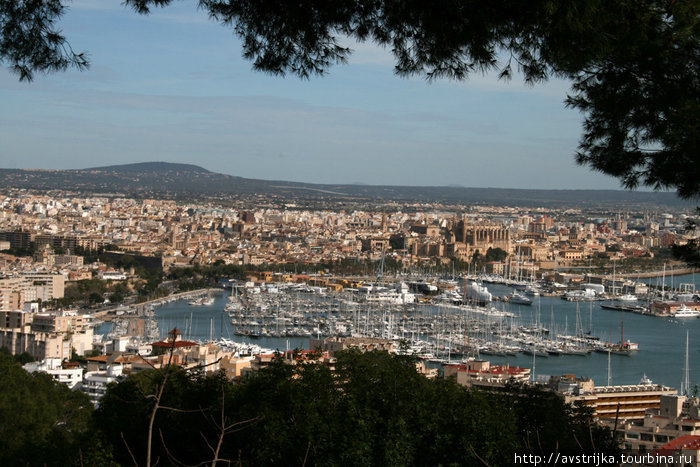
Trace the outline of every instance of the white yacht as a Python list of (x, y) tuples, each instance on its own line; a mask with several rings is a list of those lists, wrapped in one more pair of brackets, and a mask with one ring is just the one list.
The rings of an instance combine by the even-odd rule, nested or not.
[(523, 290), (525, 295), (535, 297), (539, 297), (540, 293), (539, 289), (535, 286), (531, 284), (529, 284)]
[(700, 316), (700, 311), (698, 310), (687, 307), (684, 303), (679, 308), (672, 313), (672, 316), (676, 318), (696, 318)]
[(397, 285), (396, 289), (391, 289), (387, 287), (372, 285), (367, 285), (358, 287), (359, 296), (368, 302), (381, 302), (399, 305), (413, 303), (417, 300), (415, 294), (409, 292), (408, 286), (402, 282)]
[(625, 294), (618, 297), (617, 296), (617, 300), (622, 301), (637, 301), (638, 299), (638, 297), (632, 294)]
[(532, 305), (532, 300), (525, 296), (514, 290), (512, 294), (508, 296), (508, 302), (510, 303), (524, 305)]
[(492, 295), (485, 286), (480, 286), (477, 282), (471, 281), (465, 285), (464, 294), (466, 300), (472, 301), (476, 302), (480, 304), (486, 304), (491, 302), (493, 298)]

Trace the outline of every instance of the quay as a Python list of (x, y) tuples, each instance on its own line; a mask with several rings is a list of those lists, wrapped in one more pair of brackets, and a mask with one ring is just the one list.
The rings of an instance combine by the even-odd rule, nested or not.
[[(111, 321), (115, 318), (134, 317), (143, 317), (150, 307), (157, 306), (174, 301), (185, 299), (191, 299), (203, 296), (212, 293), (220, 293), (223, 291), (218, 288), (211, 288), (207, 289), (200, 289), (172, 294), (167, 296), (138, 303), (129, 305), (122, 304), (90, 314), (95, 318), (105, 321)], [(117, 315), (117, 311), (125, 311), (124, 315)]]
[(682, 268), (680, 269), (672, 269), (663, 271), (652, 271), (637, 273), (621, 273), (618, 275), (622, 278), (632, 279), (637, 278), (647, 278), (664, 277), (662, 276), (670, 277), (682, 275), (692, 274), (700, 271), (700, 270), (692, 268)]

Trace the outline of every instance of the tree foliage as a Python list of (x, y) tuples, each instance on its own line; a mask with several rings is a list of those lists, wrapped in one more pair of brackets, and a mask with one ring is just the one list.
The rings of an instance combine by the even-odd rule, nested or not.
[[(87, 435), (93, 409), (92, 404), (86, 395), (78, 391), (71, 391), (64, 385), (58, 383), (45, 373), (27, 373), (6, 351), (0, 351), (0, 465), (72, 465), (79, 462), (81, 443)], [(84, 457), (89, 457), (88, 451), (83, 451)]]
[[(214, 447), (222, 440), (216, 459), (247, 465), (480, 465), (509, 465), (512, 452), (534, 453), (547, 452), (577, 453), (594, 452), (615, 453), (617, 449), (609, 431), (595, 426), (590, 412), (565, 405), (561, 399), (551, 393), (515, 387), (504, 393), (491, 393), (467, 389), (450, 380), (429, 380), (418, 374), (413, 359), (381, 352), (346, 351), (338, 354), (335, 372), (316, 364), (287, 365), (280, 360), (235, 384), (220, 375), (206, 376), (178, 371), (170, 374), (154, 426), (153, 462), (184, 464), (212, 463)], [(146, 432), (154, 401), (151, 395), (163, 380), (163, 372), (144, 372), (111, 387), (96, 413), (103, 442), (114, 447), (118, 461), (125, 464), (142, 463), (146, 456)]]
[(567, 104), (585, 112), (584, 133), (576, 160), (602, 172), (620, 178), (628, 189), (643, 185), (657, 189), (676, 188), (681, 198), (697, 198), (700, 194), (700, 164), (698, 159), (700, 131), (700, 4), (696, 1), (668, 1), (661, 2), (650, 1), (630, 2), (619, 9), (618, 20), (613, 23), (615, 35), (603, 56), (581, 70), (573, 70), (574, 94), (567, 99)]
[(36, 72), (44, 72), (63, 71), (70, 67), (81, 69), (87, 68), (89, 63), (86, 53), (78, 53), (74, 52), (56, 24), (66, 9), (65, 1), (57, 0), (0, 0), (0, 62), (7, 62), (13, 71), (18, 74), (21, 80), (31, 81)]
[[(589, 411), (565, 405), (559, 397), (540, 390), (514, 386), (501, 393), (470, 390), (457, 385), (453, 380), (428, 380), (416, 372), (414, 359), (381, 352), (346, 351), (337, 354), (336, 371), (321, 365), (306, 363), (292, 366), (277, 358), (270, 366), (234, 384), (222, 374), (206, 375), (173, 367), (141, 372), (111, 385), (96, 412), (84, 394), (68, 390), (45, 374), (28, 374), (4, 351), (0, 351), (0, 462), (4, 465), (111, 465), (111, 461), (126, 465), (164, 465), (235, 463), (241, 465), (471, 465), (510, 465), (513, 452), (539, 454), (543, 452), (615, 454), (617, 449), (609, 431), (595, 425)], [(148, 450), (149, 431), (154, 442)], [(154, 414), (152, 431), (148, 428)]]
[(693, 267), (700, 268), (700, 239), (697, 234), (700, 228), (700, 207), (696, 207), (696, 218), (690, 217), (686, 220), (685, 230), (692, 236), (687, 243), (681, 245), (675, 243), (672, 247), (673, 255)]

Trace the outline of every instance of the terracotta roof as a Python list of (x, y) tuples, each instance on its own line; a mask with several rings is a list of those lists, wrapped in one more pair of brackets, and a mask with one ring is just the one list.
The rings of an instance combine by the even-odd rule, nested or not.
[(465, 371), (472, 374), (492, 374), (496, 375), (501, 374), (516, 375), (524, 373), (528, 371), (528, 369), (519, 367), (503, 366), (494, 365), (487, 368), (483, 370), (477, 369), (468, 369), (463, 365), (453, 365), (458, 367), (458, 371)]
[(108, 355), (100, 355), (98, 356), (87, 358), (88, 361), (97, 362), (106, 362), (108, 358)]
[(135, 361), (141, 361), (142, 357), (138, 355), (130, 354), (124, 354), (126, 355), (121, 355), (114, 360), (115, 363), (131, 363)]
[(174, 346), (172, 341), (161, 341), (157, 342), (151, 343), (152, 347), (168, 348), (172, 347), (176, 348), (189, 347), (199, 346), (199, 343), (190, 341), (175, 341)]
[(656, 450), (651, 453), (653, 454), (664, 452), (686, 450), (700, 450), (700, 436), (696, 435), (685, 435), (677, 438), (667, 443)]
[(467, 367), (467, 365), (465, 364), (452, 364), (450, 365), (445, 365), (446, 367), (455, 368), (459, 371), (466, 371)]

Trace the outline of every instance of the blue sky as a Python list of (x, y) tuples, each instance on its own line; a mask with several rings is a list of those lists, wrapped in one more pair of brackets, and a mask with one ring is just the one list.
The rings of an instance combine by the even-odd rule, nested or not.
[(475, 75), (465, 82), (441, 81), (428, 83), (420, 77), (405, 79), (394, 76), (391, 54), (370, 44), (349, 44), (355, 51), (348, 65), (333, 66), (328, 76), (303, 81), (293, 76), (275, 77), (252, 71), (250, 63), (241, 58), (240, 42), (231, 31), (207, 18), (191, 1), (180, 2), (142, 17), (122, 6), (120, 0), (74, 0), (60, 25), (75, 51), (89, 51), (92, 65), (88, 71), (37, 75), (33, 83), (19, 83), (16, 75), (0, 69), (0, 168), (80, 168), (145, 161), (165, 161), (197, 164), (213, 171), (253, 178), (290, 180), (320, 183), (347, 183), (572, 189), (619, 189), (619, 181), (574, 164), (574, 155), (581, 130), (581, 114), (562, 105), (569, 85), (559, 80), (529, 88), (516, 78), (507, 84), (492, 77)]

